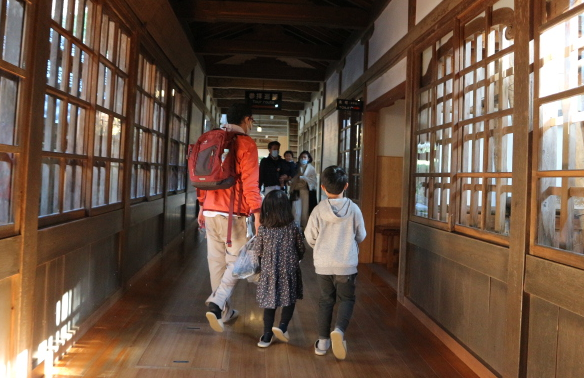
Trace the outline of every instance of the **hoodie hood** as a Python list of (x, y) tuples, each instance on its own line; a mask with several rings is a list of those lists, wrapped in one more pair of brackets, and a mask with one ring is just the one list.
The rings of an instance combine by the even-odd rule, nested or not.
[(331, 222), (342, 222), (345, 218), (353, 216), (354, 211), (351, 205), (352, 201), (348, 198), (340, 198), (338, 199), (328, 199), (321, 202), (326, 205), (323, 214), (323, 218)]

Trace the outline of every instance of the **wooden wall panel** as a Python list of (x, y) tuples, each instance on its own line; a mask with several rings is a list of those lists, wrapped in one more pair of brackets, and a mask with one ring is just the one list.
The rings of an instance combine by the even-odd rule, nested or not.
[(186, 203), (185, 210), (185, 228), (188, 228), (192, 223), (197, 221), (197, 196), (196, 191), (192, 191), (187, 193)]
[(11, 276), (19, 272), (19, 259), (22, 240), (21, 236), (12, 237), (4, 239), (0, 239), (0, 280)]
[(403, 180), (403, 157), (378, 156), (377, 169), (376, 207), (401, 207), (401, 196)]
[[(47, 264), (42, 265), (37, 267), (36, 271), (34, 293), (35, 300), (34, 301), (34, 306), (32, 343), (33, 347), (32, 354), (33, 362), (44, 358), (44, 354), (47, 348), (45, 334), (45, 327), (46, 297), (47, 283), (46, 285), (47, 269)], [(35, 367), (36, 365), (38, 362), (35, 362)]]
[(502, 282), (454, 261), (414, 245), (408, 243), (407, 264), (407, 297), (479, 358), (496, 371), (501, 371), (504, 352), (506, 304), (506, 285)]
[(185, 222), (185, 207), (184, 203), (177, 206), (167, 206), (164, 230), (165, 230), (164, 241), (164, 246), (170, 243), (184, 230)]
[(529, 255), (526, 259), (525, 291), (577, 314), (584, 317), (584, 302), (582, 299), (582, 293), (584, 293), (584, 271)]
[(163, 213), (164, 209), (164, 199), (160, 199), (151, 202), (147, 202), (138, 204), (131, 207), (131, 225), (134, 225), (140, 223), (157, 216)]
[(488, 276), (496, 278), (501, 281), (506, 282), (507, 277), (508, 249), (503, 247), (468, 237), (447, 232), (413, 222), (409, 222), (407, 242), (413, 244), (482, 273)]
[(46, 322), (44, 333), (44, 340), (49, 340), (49, 347), (52, 347), (53, 345), (58, 346), (57, 338), (60, 336), (61, 320), (61, 308), (63, 293), (64, 260), (60, 258), (51, 261), (47, 263), (46, 278), (45, 315), (42, 321)]
[(122, 254), (121, 269), (121, 277), (123, 282), (126, 282), (146, 264), (157, 253), (162, 250), (162, 236), (161, 231), (163, 215), (156, 216), (158, 217), (151, 218), (139, 224), (133, 225), (128, 232), (128, 250)]
[(109, 235), (113, 235), (121, 231), (122, 227), (122, 211), (118, 210), (101, 215), (87, 218), (44, 229), (39, 231), (38, 242), (38, 265), (64, 255), (65, 254), (97, 241)]
[(90, 292), (93, 299), (93, 305), (90, 312), (95, 311), (110, 296), (118, 289), (120, 285), (118, 263), (118, 254), (119, 246), (118, 235), (113, 235), (95, 242), (91, 245), (90, 258), (90, 268), (89, 272)]
[(89, 294), (91, 293), (90, 282), (90, 276), (91, 262), (90, 255), (91, 247), (87, 246), (78, 250), (71, 252), (64, 256), (65, 266), (64, 270), (65, 274), (63, 278), (63, 291), (67, 294), (68, 300), (67, 321), (71, 327), (77, 327), (91, 315), (91, 310), (93, 306), (92, 300)]
[(572, 312), (563, 309), (559, 309), (558, 334), (557, 342), (558, 344), (557, 357), (557, 367), (555, 377), (584, 377), (584, 365), (583, 361), (584, 351), (584, 343), (581, 342), (584, 340), (584, 318)]
[(12, 314), (13, 312), (12, 287), (13, 287), (11, 278), (7, 278), (0, 280), (0, 376), (9, 376), (5, 368), (9, 365), (10, 357), (10, 351), (9, 347), (11, 343)]
[(557, 342), (559, 307), (531, 294), (529, 301), (529, 315), (528, 346), (527, 353), (527, 377), (554, 377), (556, 370)]

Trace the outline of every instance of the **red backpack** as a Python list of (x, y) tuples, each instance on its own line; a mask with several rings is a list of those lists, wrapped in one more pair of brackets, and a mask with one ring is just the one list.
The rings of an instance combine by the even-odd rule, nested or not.
[[(203, 190), (212, 190), (233, 188), (229, 207), (228, 230), (226, 244), (231, 247), (231, 236), (232, 220), (235, 196), (235, 184), (239, 178), (235, 166), (236, 159), (235, 142), (238, 135), (245, 135), (237, 132), (231, 132), (221, 129), (213, 129), (201, 135), (195, 144), (189, 145), (188, 152), (188, 169), (191, 182), (195, 188)], [(240, 205), (241, 201), (242, 192), (240, 193)]]
[(235, 168), (235, 140), (237, 136), (243, 134), (235, 132), (229, 132), (222, 129), (213, 129), (201, 135), (195, 144), (189, 145), (188, 154), (188, 167), (190, 179), (193, 186), (199, 189), (209, 190), (224, 189), (232, 187), (235, 183), (238, 177)]

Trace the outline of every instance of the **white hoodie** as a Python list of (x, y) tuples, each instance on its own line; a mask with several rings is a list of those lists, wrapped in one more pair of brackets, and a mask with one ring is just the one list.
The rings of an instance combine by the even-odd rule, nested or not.
[(322, 275), (348, 275), (357, 273), (358, 257), (358, 243), (362, 242), (366, 236), (363, 217), (359, 207), (348, 198), (322, 200), (313, 210), (306, 226), (304, 233), (308, 243), (314, 250), (314, 263), (316, 273)]

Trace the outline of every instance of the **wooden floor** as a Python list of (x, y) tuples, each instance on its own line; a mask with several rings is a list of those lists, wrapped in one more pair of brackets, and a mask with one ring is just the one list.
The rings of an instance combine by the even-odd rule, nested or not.
[(245, 281), (239, 283), (233, 296), (234, 305), (240, 312), (240, 317), (221, 334), (213, 332), (206, 322), (204, 301), (210, 290), (204, 239), (200, 239), (197, 251), (181, 258), (164, 257), (139, 280), (75, 345), (62, 360), (55, 364), (53, 377), (179, 378), (188, 377), (300, 377), (305, 378), (348, 377), (448, 377), (477, 377), (474, 373), (455, 356), (402, 306), (397, 303), (396, 293), (367, 266), (360, 266), (357, 284), (357, 300), (352, 321), (346, 333), (348, 355), (346, 360), (338, 362), (330, 351), (325, 357), (314, 355), (313, 344), (317, 337), (316, 318), (318, 292), (310, 251), (302, 262), (305, 292), (305, 298), (298, 302), (289, 330), (291, 337), (290, 344), (276, 342), (266, 349), (257, 348), (256, 344), (262, 332), (262, 311), (255, 302), (255, 286)]

